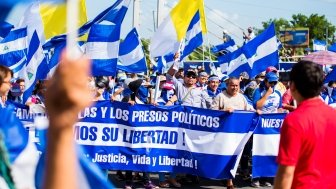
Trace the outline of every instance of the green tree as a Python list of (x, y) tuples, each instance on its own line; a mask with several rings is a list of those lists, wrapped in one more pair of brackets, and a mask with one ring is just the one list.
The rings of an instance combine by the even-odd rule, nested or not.
[(292, 28), (299, 27), (304, 27), (309, 28), (309, 36), (311, 44), (312, 44), (312, 39), (325, 40), (327, 31), (328, 31), (328, 44), (335, 42), (335, 35), (336, 27), (329, 22), (325, 17), (324, 15), (312, 14), (309, 17), (305, 15), (301, 14), (293, 14), (291, 20), (287, 20), (283, 18), (277, 19), (271, 19), (265, 22), (262, 22), (263, 28), (264, 29), (258, 31), (260, 32), (262, 31), (270, 25), (270, 23), (274, 22), (276, 29), (276, 31), (279, 31), (279, 29), (284, 29), (281, 27), (287, 27), (285, 28), (294, 27)]

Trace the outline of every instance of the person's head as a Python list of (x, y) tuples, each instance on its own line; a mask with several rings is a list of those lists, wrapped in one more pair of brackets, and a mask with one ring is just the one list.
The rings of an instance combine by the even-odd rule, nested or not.
[(8, 67), (1, 65), (0, 66), (0, 96), (4, 96), (7, 95), (11, 87), (11, 81), (13, 74), (12, 69), (11, 71)]
[(277, 67), (276, 69), (274, 66), (270, 66), (266, 68), (266, 74), (270, 72), (278, 73)]
[(253, 30), (252, 27), (249, 27), (248, 29), (248, 33), (252, 33)]
[(208, 80), (208, 74), (204, 71), (200, 72), (199, 73), (198, 78), (198, 82), (203, 85), (204, 84), (206, 84)]
[(210, 75), (208, 81), (208, 86), (212, 91), (216, 91), (218, 88), (220, 81), (219, 77), (216, 75)]
[(324, 74), (322, 69), (320, 65), (314, 63), (309, 61), (303, 61), (301, 60), (293, 66), (291, 71), (290, 74), (290, 89), (293, 96), (296, 100), (300, 96), (304, 99), (312, 98), (317, 96), (321, 93), (324, 78)]
[(249, 74), (247, 72), (243, 72), (241, 73), (240, 73), (239, 77), (240, 81), (246, 80), (244, 81), (249, 80)]
[(175, 75), (176, 78), (179, 79), (184, 77), (184, 68), (179, 68)]
[(196, 83), (197, 79), (197, 76), (195, 72), (190, 70), (191, 71), (187, 71), (184, 77), (184, 83), (187, 87), (191, 87), (192, 86)]
[(25, 89), (25, 80), (21, 78), (18, 79), (14, 82), (17, 83), (19, 85), (20, 89), (20, 93), (23, 93)]
[(160, 78), (160, 82), (159, 87), (161, 90), (163, 86), (166, 82), (166, 76), (162, 75), (158, 76), (156, 76)]
[(336, 88), (336, 81), (334, 80), (328, 82), (328, 87), (332, 88)]
[(44, 96), (46, 91), (46, 84), (45, 80), (38, 80), (36, 83), (35, 87), (32, 93), (35, 95), (39, 95)]
[(151, 87), (145, 80), (141, 79), (136, 79), (138, 80), (131, 81), (128, 85), (129, 89), (133, 92), (134, 96), (138, 97), (142, 102), (147, 103), (148, 101), (149, 86), (150, 87)]
[(259, 84), (264, 81), (266, 73), (264, 70), (263, 72), (262, 72), (255, 77), (255, 79), (257, 83), (258, 84)]
[(226, 91), (230, 96), (234, 96), (238, 94), (240, 89), (240, 80), (238, 78), (232, 77), (233, 78), (229, 78), (227, 87)]
[(267, 89), (271, 87), (273, 87), (273, 89), (278, 82), (279, 78), (276, 73), (272, 72), (268, 72), (265, 76), (264, 83), (265, 81), (265, 85)]

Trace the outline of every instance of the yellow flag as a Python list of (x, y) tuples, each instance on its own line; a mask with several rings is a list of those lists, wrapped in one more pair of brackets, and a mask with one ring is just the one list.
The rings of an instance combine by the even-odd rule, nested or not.
[(200, 11), (200, 15), (202, 26), (202, 32), (206, 32), (205, 22), (204, 11), (204, 4), (203, 0), (180, 0), (178, 4), (174, 7), (170, 13), (171, 19), (175, 28), (177, 35), (179, 41), (183, 39), (185, 36), (187, 31), (188, 25), (189, 27), (190, 22), (197, 11)]
[[(54, 36), (65, 33), (66, 31), (66, 4), (64, 3), (57, 4), (53, 3), (41, 3), (39, 7), (39, 10), (41, 18), (44, 31), (44, 35), (46, 40), (51, 38)], [(83, 24), (87, 22), (86, 8), (86, 4), (85, 0), (79, 0), (79, 14), (78, 25), (79, 27), (83, 25)]]

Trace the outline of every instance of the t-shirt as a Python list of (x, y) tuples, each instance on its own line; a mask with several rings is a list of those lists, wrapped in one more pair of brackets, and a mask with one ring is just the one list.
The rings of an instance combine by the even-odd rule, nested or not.
[(314, 98), (303, 101), (296, 110), (288, 114), (284, 121), (281, 131), (279, 153), (277, 158), (277, 162), (282, 165), (289, 166), (295, 166), (294, 178), (293, 181), (292, 188), (318, 188), (329, 189), (336, 187), (336, 142), (335, 138), (336, 128), (336, 110), (335, 110), (323, 103), (323, 101), (319, 98)]
[(240, 93), (236, 93), (238, 94), (234, 96), (230, 96), (226, 91), (223, 91), (223, 92), (216, 96), (211, 106), (211, 109), (216, 110), (225, 110), (228, 108), (232, 108), (235, 110), (246, 110), (247, 108), (247, 101), (245, 97)]
[[(278, 108), (281, 108), (282, 106), (282, 99), (281, 94), (278, 90), (274, 90), (274, 92), (268, 96), (261, 110), (264, 113), (277, 113)], [(254, 92), (253, 97), (253, 104), (255, 109), (257, 109), (256, 107), (256, 103), (264, 96), (267, 91), (264, 89), (257, 88)]]

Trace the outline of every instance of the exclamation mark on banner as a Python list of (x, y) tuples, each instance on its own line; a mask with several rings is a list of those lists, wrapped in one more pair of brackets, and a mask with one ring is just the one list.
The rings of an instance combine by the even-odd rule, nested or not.
[(183, 134), (183, 146), (185, 146), (185, 132), (181, 133)]

